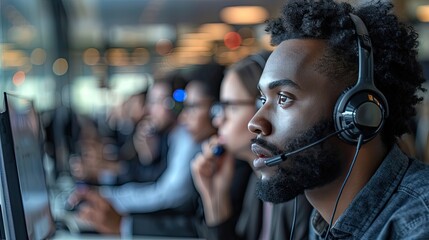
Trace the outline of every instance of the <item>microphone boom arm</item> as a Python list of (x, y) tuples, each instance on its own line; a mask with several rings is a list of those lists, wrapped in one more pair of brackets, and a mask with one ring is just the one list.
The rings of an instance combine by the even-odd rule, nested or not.
[(286, 160), (290, 156), (305, 150), (318, 144), (337, 134), (347, 130), (349, 128), (344, 128), (340, 130), (338, 130), (314, 142), (310, 144), (293, 151), (288, 153), (283, 153), (277, 156), (264, 160), (264, 164), (269, 167), (271, 167), (277, 165)]

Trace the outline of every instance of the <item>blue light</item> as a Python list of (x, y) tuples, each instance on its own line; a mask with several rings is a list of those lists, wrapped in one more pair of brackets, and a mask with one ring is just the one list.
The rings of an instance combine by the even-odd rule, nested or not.
[(185, 100), (186, 96), (187, 95), (185, 90), (181, 89), (178, 89), (173, 92), (173, 99), (177, 102), (183, 102)]

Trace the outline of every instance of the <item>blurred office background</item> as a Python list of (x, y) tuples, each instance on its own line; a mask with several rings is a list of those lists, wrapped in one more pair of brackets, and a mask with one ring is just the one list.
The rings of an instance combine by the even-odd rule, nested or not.
[[(202, 63), (214, 59), (223, 64), (228, 64), (248, 54), (263, 48), (270, 48), (269, 38), (264, 31), (264, 20), (271, 16), (278, 15), (284, 0), (261, 1), (257, 0), (32, 0), (0, 0), (1, 27), (0, 38), (0, 90), (10, 91), (33, 98), (38, 109), (43, 110), (51, 109), (61, 105), (72, 107), (77, 111), (91, 114), (117, 104), (129, 95), (147, 87), (154, 75), (171, 68), (184, 67), (189, 64)], [(396, 10), (402, 19), (413, 24), (420, 34), (420, 59), (426, 67), (429, 60), (429, 0), (395, 0)], [(352, 2), (365, 2), (356, 0)]]
[[(146, 89), (151, 83), (156, 75), (169, 70), (214, 60), (227, 65), (251, 53), (264, 49), (270, 49), (269, 36), (264, 33), (264, 20), (278, 15), (285, 0), (31, 0), (0, 0), (0, 90), (11, 92), (33, 99), (36, 107), (41, 112), (48, 112), (60, 108), (91, 116), (104, 115), (113, 107), (118, 105), (131, 95)], [(429, 0), (393, 0), (398, 14), (403, 20), (412, 24), (420, 34), (420, 59), (425, 69), (425, 74), (429, 79)], [(0, 110), (3, 109), (3, 97), (0, 97)], [(366, 0), (355, 0), (349, 2), (360, 3)]]
[(203, 63), (214, 59), (223, 64), (227, 64), (262, 48), (270, 48), (268, 36), (265, 35), (263, 21), (279, 11), (283, 1), (231, 0), (49, 0), (1, 0), (1, 68), (0, 89), (14, 92), (33, 98), (38, 108), (42, 110), (54, 108), (60, 104), (75, 108), (77, 111), (92, 114), (119, 103), (128, 95), (146, 88), (156, 74), (169, 69), (184, 67), (190, 64)]

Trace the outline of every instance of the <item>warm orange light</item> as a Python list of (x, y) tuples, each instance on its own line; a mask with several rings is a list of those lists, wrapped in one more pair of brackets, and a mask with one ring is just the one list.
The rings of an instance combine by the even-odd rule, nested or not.
[(0, 55), (1, 61), (4, 67), (22, 67), (29, 59), (26, 55), (24, 51), (20, 50), (3, 50), (1, 56)]
[(418, 6), (416, 10), (416, 15), (418, 19), (422, 22), (429, 22), (429, 5), (421, 5), (423, 6)]
[(232, 7), (227, 7), (223, 9), (220, 13), (220, 18), (225, 22), (231, 24), (241, 25), (250, 24), (258, 24), (262, 23), (267, 20), (269, 16), (268, 12), (265, 8), (258, 6), (236, 6)]
[(46, 59), (46, 51), (44, 49), (40, 48), (36, 48), (32, 51), (31, 56), (31, 58), (30, 59), (32, 64), (37, 65), (41, 65), (45, 63)]
[(83, 60), (85, 64), (90, 65), (94, 65), (98, 63), (100, 59), (100, 53), (97, 49), (93, 48), (89, 48), (85, 50), (83, 54)]
[(58, 58), (53, 64), (53, 67), (52, 67), (54, 74), (58, 75), (60, 76), (65, 74), (68, 70), (68, 63), (66, 59), (62, 58)]
[(211, 45), (211, 43), (205, 39), (193, 38), (183, 38), (179, 40), (177, 46), (180, 47), (197, 47), (195, 46), (202, 47), (210, 47)]
[(12, 80), (12, 81), (15, 86), (19, 86), (22, 85), (25, 81), (26, 75), (24, 71), (18, 71), (13, 75)]
[(131, 54), (131, 60), (133, 64), (138, 65), (143, 65), (149, 62), (150, 58), (150, 56), (149, 51), (145, 48), (136, 48)]
[(200, 46), (196, 45), (198, 46), (190, 46), (178, 47), (173, 50), (176, 51), (182, 51), (199, 52), (207, 52), (211, 50), (211, 48), (204, 46)]
[(128, 53), (125, 49), (121, 48), (111, 48), (107, 50), (106, 54), (106, 58), (108, 63), (113, 66), (124, 66), (130, 63), (127, 61), (129, 60)]
[(210, 40), (223, 40), (224, 35), (229, 32), (232, 31), (233, 31), (233, 29), (230, 25), (223, 23), (206, 23), (208, 24), (204, 24), (199, 27), (199, 32), (203, 33), (208, 34)]
[(224, 43), (226, 47), (232, 50), (236, 49), (239, 47), (240, 47), (242, 41), (241, 37), (238, 33), (234, 32), (230, 32), (226, 34), (224, 38)]

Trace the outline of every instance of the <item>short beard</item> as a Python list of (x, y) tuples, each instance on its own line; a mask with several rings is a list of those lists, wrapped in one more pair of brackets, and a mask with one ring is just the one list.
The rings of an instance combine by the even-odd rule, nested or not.
[[(327, 184), (335, 179), (339, 176), (340, 160), (334, 146), (328, 141), (314, 146), (306, 150), (291, 156), (287, 158), (288, 164), (286, 168), (279, 166), (277, 174), (267, 180), (258, 180), (256, 188), (257, 196), (264, 201), (276, 203), (286, 202), (303, 193), (305, 189), (310, 189)], [(288, 152), (295, 150), (312, 143), (335, 131), (333, 122), (324, 120), (318, 123), (306, 131), (300, 134), (292, 140), (287, 141), (284, 149)]]

